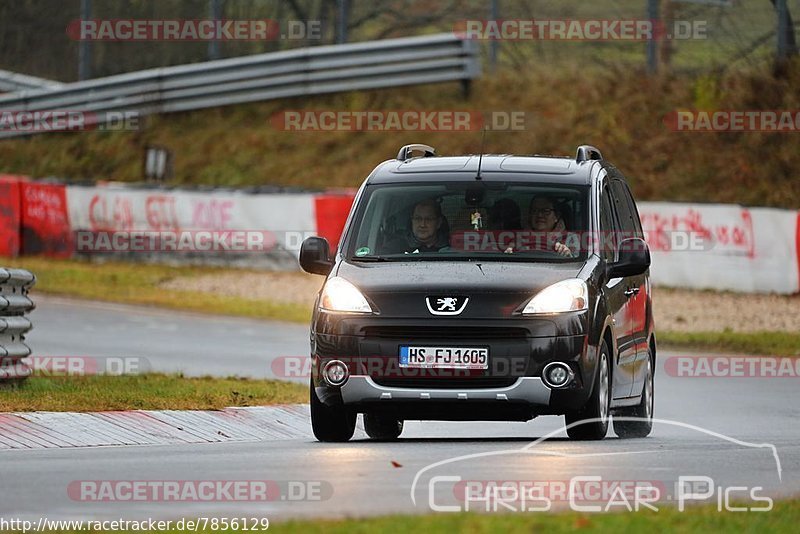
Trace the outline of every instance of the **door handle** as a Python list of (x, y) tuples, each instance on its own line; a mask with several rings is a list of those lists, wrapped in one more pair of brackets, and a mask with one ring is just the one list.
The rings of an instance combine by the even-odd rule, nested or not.
[(633, 287), (635, 288), (630, 288), (624, 292), (624, 295), (629, 298), (634, 295), (638, 294), (640, 290), (638, 287)]

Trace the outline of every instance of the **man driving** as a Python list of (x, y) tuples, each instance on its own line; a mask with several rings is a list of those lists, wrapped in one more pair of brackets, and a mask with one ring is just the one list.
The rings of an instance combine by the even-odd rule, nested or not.
[(433, 198), (420, 200), (415, 206), (411, 218), (411, 234), (405, 238), (397, 238), (386, 245), (386, 253), (415, 253), (438, 252), (449, 246), (448, 237), (442, 230), (446, 221), (442, 213), (440, 204)]

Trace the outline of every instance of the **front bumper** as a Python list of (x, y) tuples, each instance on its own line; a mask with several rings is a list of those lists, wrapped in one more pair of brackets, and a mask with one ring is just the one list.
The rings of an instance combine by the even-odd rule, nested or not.
[(522, 402), (536, 406), (549, 406), (552, 390), (545, 385), (539, 377), (519, 377), (513, 385), (501, 388), (461, 389), (412, 388), (390, 387), (379, 385), (371, 377), (363, 375), (349, 376), (348, 380), (340, 389), (343, 402), (349, 404), (377, 403), (391, 401), (477, 401)]
[[(594, 373), (596, 347), (588, 341), (585, 312), (554, 317), (529, 319), (465, 319), (419, 320), (372, 317), (340, 317), (320, 313), (311, 334), (312, 380), (318, 398), (327, 405), (345, 405), (360, 413), (394, 411), (398, 417), (410, 420), (526, 420), (538, 415), (563, 413), (580, 408), (586, 402)], [(410, 344), (424, 346), (489, 347), (489, 365), (488, 369), (471, 372), (434, 372), (398, 367), (399, 346)], [(568, 364), (574, 372), (574, 381), (564, 388), (550, 390), (541, 379), (543, 368), (554, 360)], [(347, 365), (350, 377), (342, 386), (331, 386), (319, 374), (330, 360), (339, 360)]]

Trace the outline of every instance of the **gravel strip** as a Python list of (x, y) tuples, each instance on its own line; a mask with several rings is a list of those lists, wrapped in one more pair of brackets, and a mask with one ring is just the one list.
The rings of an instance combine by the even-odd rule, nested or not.
[(656, 288), (653, 295), (656, 326), (657, 330), (685, 332), (697, 332), (702, 331), (721, 332), (727, 329), (738, 332), (771, 331), (800, 332), (800, 295), (788, 296), (769, 294), (743, 294)]
[[(738, 332), (771, 331), (800, 332), (800, 295), (791, 296), (724, 293), (658, 288), (654, 290), (655, 319), (657, 330), (684, 332), (721, 332), (727, 329)], [(191, 277), (178, 277), (160, 285), (164, 289), (225, 294), (252, 299), (262, 299), (280, 302), (312, 305), (324, 277), (304, 273), (288, 272), (241, 272), (233, 271), (229, 273)]]
[(324, 277), (300, 272), (249, 272), (231, 271), (231, 272), (209, 275), (178, 277), (160, 284), (161, 288), (169, 290), (188, 291), (194, 291), (239, 297), (256, 300), (267, 300), (284, 303), (313, 305), (316, 295), (324, 281)]

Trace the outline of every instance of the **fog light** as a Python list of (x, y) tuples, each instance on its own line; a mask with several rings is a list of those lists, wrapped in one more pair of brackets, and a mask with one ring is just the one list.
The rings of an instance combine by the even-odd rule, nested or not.
[(571, 368), (566, 364), (559, 362), (553, 362), (544, 367), (542, 378), (546, 385), (552, 388), (559, 388), (568, 385), (574, 377), (574, 374)]
[(348, 368), (344, 363), (338, 360), (332, 360), (326, 364), (323, 370), (323, 377), (327, 383), (333, 386), (340, 386), (348, 379)]

